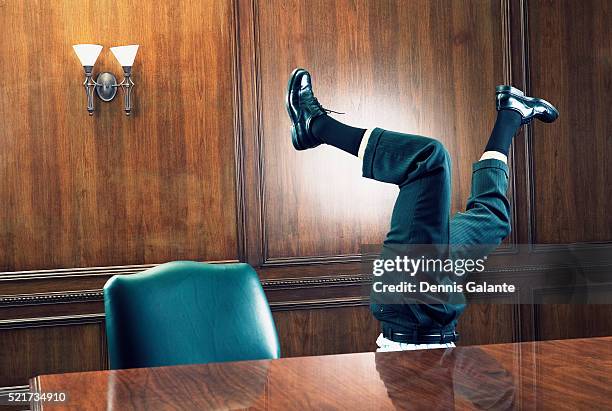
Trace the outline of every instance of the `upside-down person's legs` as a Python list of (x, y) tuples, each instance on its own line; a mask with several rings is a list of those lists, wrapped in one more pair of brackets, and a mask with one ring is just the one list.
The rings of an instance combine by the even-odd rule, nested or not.
[[(402, 254), (408, 245), (424, 245), (428, 244), (445, 245), (449, 243), (449, 219), (451, 199), (451, 167), (450, 158), (445, 148), (439, 141), (422, 136), (406, 134), (376, 128), (368, 131), (361, 145), (361, 151), (358, 146), (350, 154), (362, 152), (362, 172), (364, 177), (387, 183), (396, 184), (400, 189), (393, 208), (389, 230), (384, 241), (382, 258), (395, 259), (397, 250)], [(454, 312), (450, 312), (443, 304), (422, 303), (418, 304), (373, 304), (374, 315), (386, 324), (401, 330), (415, 328), (442, 330), (454, 319)], [(381, 350), (393, 350), (399, 346), (381, 336), (378, 341)], [(330, 142), (335, 146), (340, 140), (345, 147), (350, 143), (358, 140), (347, 133), (342, 139), (338, 136)], [(420, 345), (421, 348), (446, 348), (447, 344)], [(318, 121), (328, 116), (322, 116), (315, 119), (314, 126)]]
[[(425, 137), (396, 132), (375, 128), (364, 143), (362, 172), (364, 177), (398, 185), (400, 189), (394, 206), (389, 229), (384, 242), (383, 258), (394, 257), (393, 246), (398, 244), (400, 252), (408, 245), (445, 245), (449, 243), (450, 230), (449, 219), (451, 199), (451, 168), (450, 157), (444, 147), (439, 141)], [(383, 328), (388, 326), (400, 330), (436, 330), (436, 332), (452, 332), (451, 327), (445, 327), (454, 320), (454, 312), (450, 312), (443, 304), (420, 303), (418, 304), (372, 304), (372, 310), (376, 318), (383, 322)], [(425, 252), (433, 252), (432, 247)]]
[[(314, 96), (310, 75), (306, 70), (298, 69), (291, 74), (288, 86), (287, 99), (287, 109), (292, 122), (291, 129), (293, 146), (300, 151), (326, 143), (355, 155), (363, 152), (363, 176), (383, 182), (396, 184), (400, 189), (393, 211), (390, 229), (385, 240), (385, 246), (388, 250), (390, 245), (423, 244), (449, 244), (450, 184), (450, 159), (442, 144), (436, 140), (420, 136), (398, 133), (378, 128), (366, 131), (345, 125), (327, 116), (328, 110), (324, 109)], [(454, 314), (441, 305), (372, 305), (374, 315), (382, 321), (403, 328), (425, 331), (434, 329), (438, 332), (446, 331), (443, 326), (453, 319)], [(364, 133), (368, 136), (362, 141)]]
[[(363, 158), (363, 177), (398, 185), (400, 189), (393, 211), (390, 230), (385, 241), (385, 250), (392, 250), (394, 244), (498, 244), (509, 231), (509, 205), (505, 195), (508, 177), (507, 156), (513, 137), (520, 125), (537, 118), (545, 122), (553, 122), (559, 113), (551, 104), (541, 99), (525, 96), (521, 91), (509, 86), (497, 86), (496, 91), (498, 117), (480, 162), (475, 163), (472, 184), (472, 192), (466, 212), (457, 214), (449, 224), (450, 200), (450, 159), (444, 147), (435, 140), (424, 137), (393, 132), (381, 129), (365, 130), (345, 125), (327, 116), (328, 110), (324, 109), (314, 96), (309, 72), (297, 68), (290, 77), (287, 95), (287, 110), (292, 122), (291, 128), (292, 142), (296, 150), (305, 150), (326, 143)], [(466, 304), (450, 302), (439, 303), (433, 303), (372, 304), (373, 315), (383, 324), (380, 348), (394, 349), (394, 343), (424, 344), (437, 343), (443, 344), (455, 341), (454, 327)]]

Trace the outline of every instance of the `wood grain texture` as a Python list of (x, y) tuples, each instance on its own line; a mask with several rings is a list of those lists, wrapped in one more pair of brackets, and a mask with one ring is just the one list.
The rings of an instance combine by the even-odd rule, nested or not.
[(460, 336), (458, 344), (462, 346), (471, 345), (506, 343), (516, 342), (522, 339), (517, 327), (520, 325), (519, 309), (516, 305), (505, 302), (488, 302), (484, 300), (477, 302), (473, 302), (468, 305), (465, 312), (461, 316), (457, 329)]
[(371, 314), (368, 306), (350, 307), (327, 309), (283, 311), (273, 313), (275, 322), (281, 343), (281, 352), (283, 357), (337, 354), (351, 352), (373, 351), (377, 348), (375, 342), (380, 330), (380, 325)]
[(541, 340), (594, 337), (610, 335), (612, 328), (612, 306), (608, 304), (542, 304), (534, 307), (534, 321), (537, 325), (535, 338)]
[[(111, 0), (50, 2), (9, 0), (0, 4), (0, 65), (4, 70), (0, 82), (0, 144), (0, 271), (47, 268), (156, 263), (179, 259), (216, 260), (237, 259), (236, 198), (235, 194), (232, 28), (233, 18), (231, 1), (163, 1), (151, 3), (128, 1), (120, 6)], [(86, 114), (82, 67), (71, 47), (79, 42), (105, 45), (94, 71), (110, 71), (119, 76), (121, 69), (107, 47), (135, 43), (141, 45), (133, 70), (135, 111), (131, 119), (122, 114), (122, 96), (110, 103), (95, 102), (97, 110), (92, 119)]]
[(569, 0), (530, 1), (528, 7), (529, 28), (530, 84), (531, 93), (549, 100), (560, 110), (560, 118), (552, 125), (533, 124), (532, 139), (533, 195), (534, 243), (555, 243), (612, 241), (612, 214), (609, 210), (609, 201), (612, 196), (612, 168), (608, 165), (612, 153), (612, 117), (609, 112), (609, 90), (612, 85), (612, 16), (608, 0), (593, 0), (577, 2)]
[(343, 122), (362, 127), (379, 127), (435, 137), (445, 143), (453, 158), (454, 211), (463, 207), (469, 192), (472, 162), (477, 160), (488, 137), (495, 116), (494, 86), (503, 82), (502, 28), (500, 2), (476, 1), (449, 2), (445, 1), (278, 1), (257, 1), (256, 14), (258, 40), (260, 105), (264, 196), (265, 240), (268, 258), (350, 254), (359, 253), (361, 244), (381, 243), (388, 226), (391, 209), (397, 192), (396, 188), (361, 178), (360, 161), (330, 147), (297, 153), (291, 146), (288, 120), (284, 105), (285, 81), (294, 67), (303, 67), (312, 71), (315, 93), (324, 106), (348, 113), (338, 117)]
[(70, 324), (47, 326), (16, 327), (12, 329), (3, 329), (0, 333), (0, 364), (2, 364), (0, 375), (0, 386), (12, 386), (24, 384), (30, 377), (53, 370), (58, 373), (107, 369), (107, 363), (106, 345), (103, 331), (104, 323), (99, 319), (95, 322), (85, 323), (75, 320)]
[(138, 369), (42, 376), (32, 380), (32, 386), (36, 392), (66, 391), (69, 399), (65, 404), (44, 404), (34, 410), (100, 410), (120, 408), (124, 410), (157, 409), (251, 409), (282, 410), (325, 409), (385, 410), (404, 409), (520, 409), (531, 408), (548, 410), (565, 409), (591, 409), (595, 403), (598, 409), (612, 408), (612, 397), (608, 381), (612, 368), (612, 338), (599, 338), (469, 347), (441, 350), (428, 350), (382, 353), (367, 353), (259, 361)]

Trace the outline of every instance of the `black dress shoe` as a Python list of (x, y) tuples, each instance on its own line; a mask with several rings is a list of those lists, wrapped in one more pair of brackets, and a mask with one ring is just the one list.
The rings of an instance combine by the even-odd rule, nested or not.
[(546, 123), (551, 123), (557, 119), (559, 115), (558, 110), (551, 104), (545, 100), (538, 98), (525, 96), (521, 90), (507, 85), (500, 85), (496, 87), (496, 106), (498, 111), (503, 110), (512, 110), (518, 112), (522, 117), (522, 124), (528, 124), (534, 117)]
[(286, 100), (286, 107), (290, 118), (292, 122), (291, 131), (293, 147), (298, 150), (303, 150), (318, 146), (324, 142), (314, 136), (311, 131), (311, 124), (314, 119), (332, 111), (323, 108), (313, 93), (310, 73), (303, 69), (297, 67), (292, 73), (289, 79)]

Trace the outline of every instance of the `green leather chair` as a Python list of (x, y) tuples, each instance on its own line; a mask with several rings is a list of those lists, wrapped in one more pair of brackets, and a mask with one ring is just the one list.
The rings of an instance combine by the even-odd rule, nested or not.
[(131, 368), (200, 363), (280, 358), (280, 347), (275, 326), (268, 303), (256, 273), (249, 264), (209, 264), (186, 261), (178, 261), (160, 265), (138, 274), (114, 276), (104, 286), (107, 337), (111, 369)]

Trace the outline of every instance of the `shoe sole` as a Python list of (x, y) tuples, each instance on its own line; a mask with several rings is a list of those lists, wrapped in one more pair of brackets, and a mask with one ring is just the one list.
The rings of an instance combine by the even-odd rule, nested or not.
[(286, 109), (288, 114), (292, 121), (291, 132), (292, 144), (296, 150), (301, 150), (305, 149), (299, 144), (297, 137), (297, 131), (294, 125), (297, 123), (298, 119), (294, 116), (291, 104), (291, 93), (294, 89), (296, 78), (307, 71), (300, 68), (296, 68), (291, 74), (288, 83), (286, 97)]
[[(496, 94), (501, 94), (503, 93), (512, 95), (516, 97), (520, 97), (525, 99), (534, 100), (534, 98), (532, 97), (525, 96), (524, 92), (518, 89), (511, 86), (504, 85), (496, 86)], [(553, 119), (548, 120), (538, 117), (541, 121), (548, 123), (552, 123), (558, 118), (559, 114), (558, 110), (549, 102), (541, 98), (537, 98), (540, 102), (548, 108), (553, 114)]]

